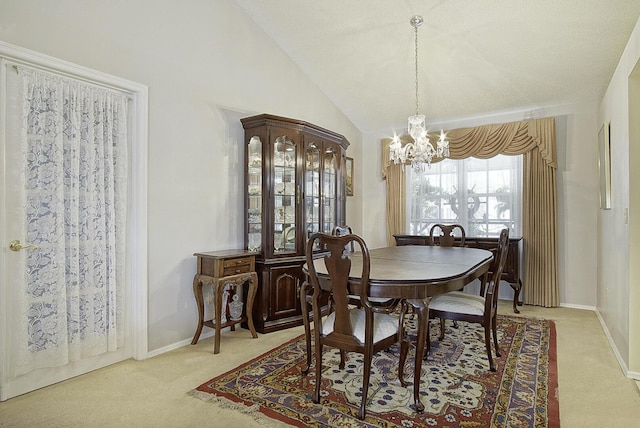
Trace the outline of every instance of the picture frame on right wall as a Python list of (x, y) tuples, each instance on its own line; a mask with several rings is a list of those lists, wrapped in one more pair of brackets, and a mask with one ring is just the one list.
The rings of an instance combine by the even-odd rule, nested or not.
[(610, 122), (605, 121), (598, 134), (598, 156), (600, 185), (600, 209), (607, 210), (611, 209), (611, 163), (610, 140)]

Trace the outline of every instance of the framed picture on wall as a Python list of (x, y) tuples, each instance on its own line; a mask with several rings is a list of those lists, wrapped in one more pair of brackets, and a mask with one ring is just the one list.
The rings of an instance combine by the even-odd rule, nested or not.
[(611, 209), (611, 170), (610, 147), (610, 123), (605, 121), (598, 134), (598, 145), (600, 188), (600, 208), (604, 210)]
[(348, 196), (352, 196), (354, 195), (353, 188), (353, 169), (354, 167), (352, 158), (347, 157), (346, 160), (346, 195)]

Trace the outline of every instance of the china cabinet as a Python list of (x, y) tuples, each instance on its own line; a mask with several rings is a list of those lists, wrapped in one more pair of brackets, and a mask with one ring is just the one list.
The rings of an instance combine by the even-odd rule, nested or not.
[(299, 291), (304, 279), (302, 270), (307, 239), (315, 232), (331, 232), (333, 228), (345, 223), (345, 174), (346, 152), (349, 143), (344, 136), (303, 121), (265, 114), (241, 119), (245, 132), (245, 248), (256, 253), (256, 267), (259, 285), (253, 308), (255, 328), (262, 333), (274, 331), (302, 324)]

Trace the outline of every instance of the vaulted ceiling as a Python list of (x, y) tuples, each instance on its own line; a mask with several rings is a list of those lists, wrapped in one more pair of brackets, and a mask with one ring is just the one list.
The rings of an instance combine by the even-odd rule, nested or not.
[(235, 0), (264, 32), (276, 42), (289, 56), (352, 121), (363, 132), (406, 129), (406, 117), (415, 112), (415, 62), (414, 29), (409, 22), (412, 15), (421, 15), (425, 22), (418, 30), (419, 56), (419, 109), (431, 124), (510, 111), (543, 112), (546, 107), (600, 99), (604, 93), (627, 41), (640, 14), (640, 0), (312, 0)]

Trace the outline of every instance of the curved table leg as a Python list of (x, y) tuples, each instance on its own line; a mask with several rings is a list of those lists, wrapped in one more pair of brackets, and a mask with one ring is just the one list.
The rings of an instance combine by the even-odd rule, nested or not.
[(204, 318), (204, 302), (202, 289), (203, 285), (199, 274), (194, 276), (193, 284), (193, 288), (194, 296), (196, 300), (196, 304), (198, 311), (198, 321), (197, 328), (191, 343), (193, 345), (197, 344), (203, 328)]
[(224, 290), (224, 286), (221, 282), (226, 278), (217, 278), (213, 281), (214, 303), (214, 317), (215, 315), (214, 324), (214, 329), (215, 333), (214, 342), (214, 354), (218, 354), (220, 351), (221, 322), (222, 312), (222, 303)]
[[(238, 320), (224, 323), (234, 331), (236, 323), (246, 320), (253, 339), (258, 337), (255, 328), (252, 313), (252, 309), (257, 291), (258, 283), (257, 272), (249, 272), (218, 278), (199, 274), (195, 275), (193, 283), (193, 289), (198, 311), (198, 324), (191, 345), (197, 344), (204, 325), (214, 328), (215, 332), (214, 345), (214, 354), (220, 353), (220, 341), (222, 325), (221, 321), (223, 305), (223, 297), (225, 286), (229, 285), (237, 290), (238, 286), (248, 284), (247, 299), (245, 307), (245, 316)], [(202, 289), (204, 285), (211, 285), (214, 298), (214, 318), (209, 321), (204, 321), (204, 301)]]
[(420, 385), (422, 361), (425, 350), (425, 346), (427, 338), (428, 326), (428, 301), (421, 299), (410, 299), (406, 301), (414, 308), (414, 312), (418, 317), (418, 330), (415, 357), (414, 380), (414, 404), (417, 412), (424, 412), (424, 406), (420, 400)]
[(510, 284), (514, 290), (514, 292), (513, 309), (514, 313), (520, 313), (520, 312), (517, 308), (518, 305), (520, 305), (519, 298), (520, 293), (522, 288), (522, 282), (519, 278), (517, 287), (512, 284)]
[(247, 298), (247, 303), (245, 309), (247, 320), (248, 326), (253, 338), (257, 338), (258, 336), (256, 332), (253, 320), (252, 309), (255, 297), (257, 290), (258, 282), (258, 278), (256, 273), (252, 271), (249, 286)]
[[(220, 340), (222, 323), (221, 322), (221, 316), (223, 309), (223, 295), (226, 287), (230, 287), (237, 291), (237, 286), (242, 286), (248, 283), (249, 287), (247, 294), (247, 301), (245, 307), (245, 314), (248, 326), (253, 338), (258, 338), (253, 323), (252, 308), (257, 288), (257, 274), (253, 272), (231, 275), (219, 278), (214, 278), (213, 283), (215, 298), (215, 331), (214, 354), (220, 353)], [(230, 325), (232, 332), (236, 323), (245, 319), (241, 316), (240, 320), (234, 321), (227, 320), (226, 325)]]

